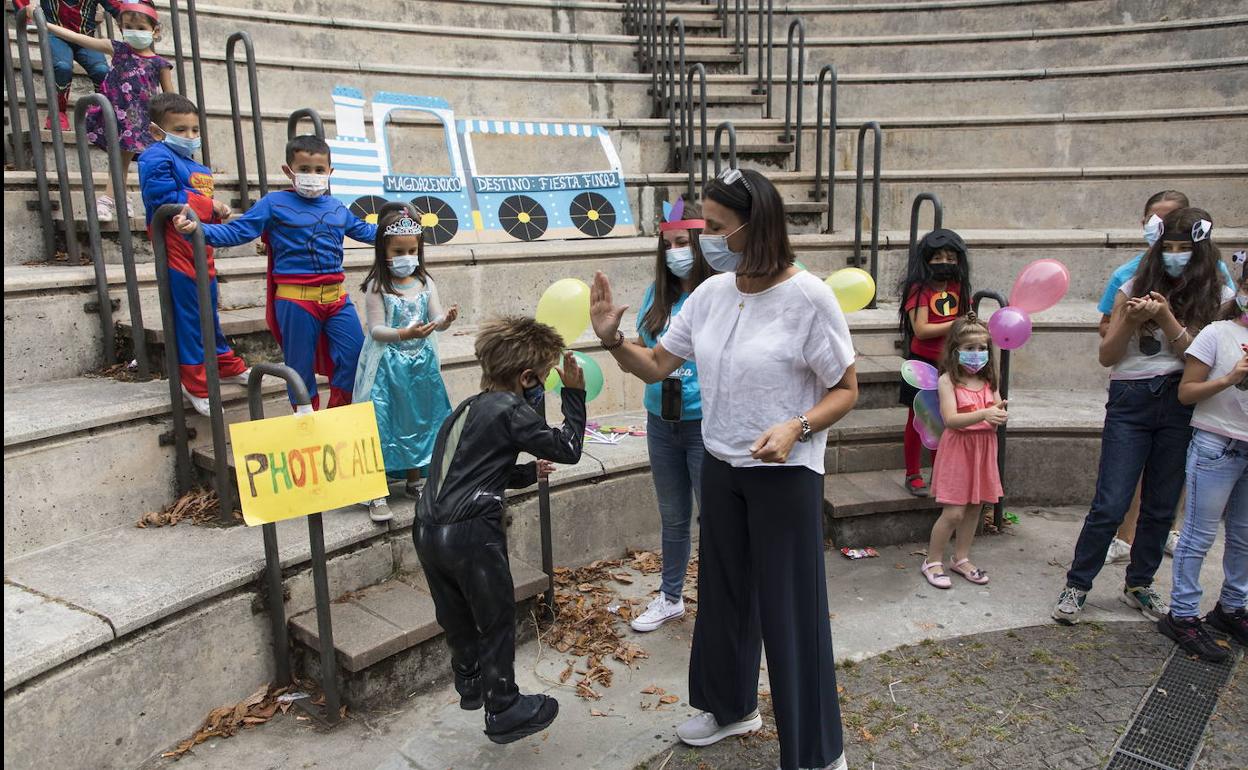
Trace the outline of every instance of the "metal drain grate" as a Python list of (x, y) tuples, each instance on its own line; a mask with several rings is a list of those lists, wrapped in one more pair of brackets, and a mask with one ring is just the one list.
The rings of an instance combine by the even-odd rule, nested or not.
[(1120, 740), (1105, 770), (1190, 770), (1199, 753), (1208, 722), (1216, 706), (1219, 695), (1231, 676), (1239, 656), (1235, 654), (1226, 663), (1214, 664), (1190, 658), (1175, 646), (1157, 682), (1149, 691), (1127, 730)]

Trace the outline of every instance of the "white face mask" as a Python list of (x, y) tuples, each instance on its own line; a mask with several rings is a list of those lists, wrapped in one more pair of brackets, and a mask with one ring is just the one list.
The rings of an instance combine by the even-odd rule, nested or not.
[(711, 235), (703, 234), (699, 236), (699, 243), (704, 257), (712, 268), (721, 273), (730, 272), (735, 272), (743, 257), (742, 253), (732, 251), (727, 244), (727, 238), (738, 232), (748, 224), (747, 221), (727, 235)]
[(665, 255), (667, 266), (672, 273), (681, 279), (688, 277), (691, 272), (694, 260), (691, 247), (675, 247), (667, 249)]
[(419, 265), (419, 259), (415, 256), (400, 256), (392, 258), (389, 268), (394, 277), (405, 278), (413, 274)]
[(122, 31), (123, 40), (134, 49), (139, 50), (146, 50), (152, 47), (154, 39), (154, 32), (150, 30), (127, 29)]
[(1144, 226), (1143, 233), (1144, 239), (1149, 246), (1153, 246), (1160, 237), (1162, 232), (1162, 219), (1154, 213), (1147, 221)]
[(329, 191), (329, 174), (301, 174), (297, 173), (293, 175), (294, 190), (301, 196), (307, 198), (317, 198)]

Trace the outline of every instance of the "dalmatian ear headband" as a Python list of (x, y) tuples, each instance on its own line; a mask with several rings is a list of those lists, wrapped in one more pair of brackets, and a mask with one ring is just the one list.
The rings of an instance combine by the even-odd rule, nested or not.
[[(1200, 242), (1206, 240), (1211, 236), (1213, 224), (1208, 220), (1202, 219), (1195, 222), (1192, 226), (1190, 236), (1190, 240), (1194, 243)], [(1152, 225), (1156, 219), (1156, 227), (1159, 238), (1164, 235), (1164, 224), (1155, 214), (1150, 220), (1148, 224)]]
[(1232, 262), (1240, 266), (1241, 270), (1241, 281), (1244, 277), (1248, 277), (1248, 252), (1241, 250), (1236, 252), (1232, 256)]
[(404, 216), (387, 226), (382, 235), (386, 237), (393, 236), (418, 236), (422, 234), (423, 228), (408, 216)]
[(682, 219), (685, 205), (684, 198), (680, 197), (673, 203), (663, 202), (663, 218), (659, 225), (659, 231), (702, 229), (706, 229), (706, 222), (702, 219)]

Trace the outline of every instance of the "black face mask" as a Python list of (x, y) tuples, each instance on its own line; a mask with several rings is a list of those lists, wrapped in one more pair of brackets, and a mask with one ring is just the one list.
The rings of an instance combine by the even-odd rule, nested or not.
[(950, 281), (958, 278), (960, 273), (958, 265), (946, 263), (938, 263), (929, 265), (933, 278), (938, 281)]

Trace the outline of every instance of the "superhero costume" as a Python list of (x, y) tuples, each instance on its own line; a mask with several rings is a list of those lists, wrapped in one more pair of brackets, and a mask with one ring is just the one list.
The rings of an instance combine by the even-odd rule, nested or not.
[[(58, 91), (58, 111), (66, 114), (75, 59), (81, 65), (98, 89), (108, 73), (110, 66), (104, 54), (75, 45), (49, 34), (54, 76)], [(115, 0), (42, 0), (39, 4), (43, 11), (47, 22), (87, 36), (94, 36), (98, 25), (97, 13), (100, 6), (115, 19), (120, 19), (120, 3)], [(19, 11), (32, 4), (30, 0), (15, 0), (14, 5)]]

